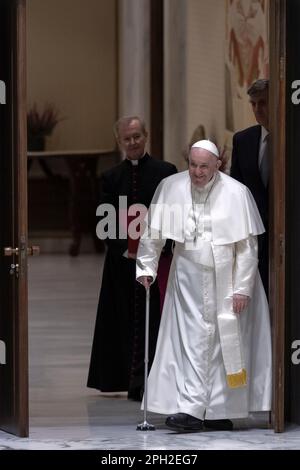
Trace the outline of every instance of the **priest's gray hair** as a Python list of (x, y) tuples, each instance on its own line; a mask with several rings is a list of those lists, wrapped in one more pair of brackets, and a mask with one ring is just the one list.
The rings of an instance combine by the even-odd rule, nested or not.
[(256, 95), (260, 93), (269, 89), (269, 80), (267, 79), (258, 79), (251, 85), (247, 91), (247, 94), (251, 97)]
[(118, 140), (119, 136), (120, 128), (125, 125), (128, 126), (131, 122), (135, 120), (139, 122), (141, 127), (141, 129), (144, 135), (146, 135), (147, 131), (146, 130), (146, 126), (144, 120), (137, 116), (123, 116), (116, 121), (113, 127), (114, 135)]

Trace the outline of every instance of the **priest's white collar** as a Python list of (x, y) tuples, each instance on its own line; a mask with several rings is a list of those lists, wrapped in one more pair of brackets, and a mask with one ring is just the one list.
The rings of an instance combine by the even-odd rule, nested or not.
[(145, 156), (146, 153), (144, 153), (144, 154), (141, 158), (137, 159), (132, 159), (126, 158), (133, 166), (137, 166), (138, 165), (140, 160), (142, 160)]

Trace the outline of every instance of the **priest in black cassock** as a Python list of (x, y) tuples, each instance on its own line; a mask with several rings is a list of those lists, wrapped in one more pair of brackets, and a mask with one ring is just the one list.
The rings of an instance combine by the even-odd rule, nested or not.
[[(110, 237), (105, 240), (108, 249), (105, 260), (92, 349), (89, 373), (87, 386), (105, 392), (128, 391), (128, 398), (140, 401), (143, 391), (144, 363), (145, 309), (145, 289), (135, 279), (135, 264), (138, 241), (129, 237), (118, 239), (119, 229), (117, 225), (116, 237)], [(144, 123), (140, 118), (133, 116), (119, 119), (115, 125), (115, 134), (119, 147), (125, 158), (119, 165), (105, 172), (102, 176), (102, 192), (101, 203), (111, 204), (116, 209), (116, 220), (127, 227), (133, 219), (119, 207), (119, 196), (126, 196), (127, 208), (135, 204), (142, 204), (148, 208), (150, 204), (156, 188), (162, 179), (178, 171), (173, 164), (155, 159), (145, 152), (145, 148), (148, 135)], [(160, 319), (160, 297), (157, 282), (151, 286), (149, 352), (149, 366), (151, 366), (154, 354)]]

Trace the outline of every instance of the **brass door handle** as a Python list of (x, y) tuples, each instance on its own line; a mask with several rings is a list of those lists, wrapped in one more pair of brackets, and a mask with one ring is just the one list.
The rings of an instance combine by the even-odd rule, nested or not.
[(17, 255), (19, 254), (19, 248), (5, 247), (4, 248), (4, 256), (8, 256)]
[[(10, 247), (5, 247), (4, 250), (4, 256), (10, 256), (14, 255), (18, 256), (19, 254), (19, 249), (18, 247), (14, 248)], [(40, 254), (40, 247), (38, 246), (34, 246), (34, 245), (32, 246), (27, 248), (27, 255), (30, 256), (36, 256)]]

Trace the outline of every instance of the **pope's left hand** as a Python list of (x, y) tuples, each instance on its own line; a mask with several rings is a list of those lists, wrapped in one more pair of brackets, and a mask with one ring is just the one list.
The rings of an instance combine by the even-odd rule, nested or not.
[(233, 309), (234, 313), (240, 314), (248, 305), (250, 297), (245, 295), (239, 294), (233, 294)]

